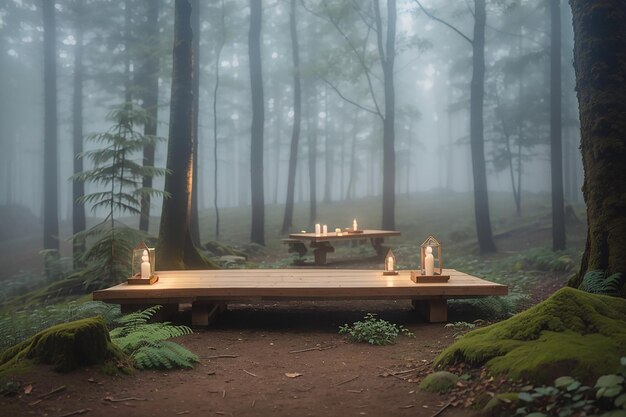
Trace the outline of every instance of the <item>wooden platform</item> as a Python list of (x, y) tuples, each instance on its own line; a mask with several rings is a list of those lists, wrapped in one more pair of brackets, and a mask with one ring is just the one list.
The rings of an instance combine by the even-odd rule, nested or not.
[(383, 245), (385, 238), (402, 235), (399, 231), (385, 230), (373, 230), (367, 229), (356, 233), (350, 233), (344, 230), (340, 236), (335, 232), (330, 232), (325, 235), (317, 235), (314, 233), (294, 233), (290, 234), (288, 239), (283, 239), (282, 242), (289, 245), (289, 252), (297, 253), (302, 257), (306, 254), (307, 249), (304, 243), (306, 241), (310, 242), (310, 248), (313, 249), (315, 264), (319, 266), (326, 264), (326, 254), (334, 252), (334, 248), (330, 242), (345, 241), (365, 240), (369, 239), (378, 256), (384, 256), (387, 249)]
[(424, 312), (429, 321), (447, 321), (446, 300), (452, 298), (467, 298), (504, 295), (508, 293), (508, 286), (494, 283), (450, 269), (443, 270), (451, 277), (447, 283), (416, 284), (410, 278), (410, 271), (400, 271), (398, 275), (385, 276), (378, 270), (314, 269), (239, 269), (231, 270), (175, 271), (159, 271), (159, 282), (149, 286), (123, 284), (93, 292), (93, 299), (121, 305), (124, 313), (155, 304), (165, 305), (165, 310), (176, 311), (180, 303), (192, 303), (192, 325), (206, 325), (213, 314), (217, 314), (226, 304), (234, 302), (251, 302), (263, 300), (339, 300), (364, 299), (368, 300), (397, 299), (412, 299), (416, 307)]

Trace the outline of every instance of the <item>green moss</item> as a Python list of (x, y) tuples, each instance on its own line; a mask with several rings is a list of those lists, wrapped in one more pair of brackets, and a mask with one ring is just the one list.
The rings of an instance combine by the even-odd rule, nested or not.
[(487, 365), (493, 373), (503, 373), (515, 379), (527, 379), (542, 383), (549, 383), (556, 377), (566, 374), (588, 381), (602, 374), (611, 373), (623, 354), (623, 348), (626, 344), (626, 300), (607, 296), (595, 295), (569, 288), (563, 288), (545, 301), (505, 321), (470, 332), (442, 352), (436, 361), (436, 365), (448, 365), (460, 360), (476, 366)]
[(422, 381), (420, 385), (420, 389), (427, 392), (442, 393), (450, 391), (455, 385), (458, 380), (458, 376), (452, 373), (445, 371), (441, 371), (430, 374)]
[(56, 325), (42, 331), (0, 354), (0, 372), (7, 370), (24, 360), (32, 360), (36, 363), (54, 364), (57, 371), (69, 371), (81, 366), (103, 363), (114, 358), (123, 358), (123, 354), (112, 344), (107, 327), (101, 317), (78, 320), (73, 322)]

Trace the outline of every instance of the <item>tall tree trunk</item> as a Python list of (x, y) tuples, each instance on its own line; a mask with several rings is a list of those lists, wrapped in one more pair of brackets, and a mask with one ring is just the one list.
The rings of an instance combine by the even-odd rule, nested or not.
[(387, 16), (386, 49), (382, 44), (382, 25), (378, 0), (374, 0), (374, 4), (378, 29), (377, 34), (379, 54), (381, 58), (384, 77), (385, 109), (383, 124), (383, 159), (382, 228), (388, 230), (395, 230), (395, 179), (396, 175), (395, 158), (395, 100), (394, 77), (395, 46), (396, 30), (396, 0), (387, 0)]
[(130, 106), (132, 99), (132, 80), (131, 65), (132, 43), (131, 0), (125, 0), (124, 5), (124, 57), (124, 83), (125, 105)]
[(261, 245), (265, 245), (264, 230), (264, 200), (263, 165), (264, 113), (264, 99), (262, 73), (262, 67), (260, 45), (262, 21), (262, 0), (250, 0), (250, 26), (248, 39), (252, 101), (251, 149), (251, 166), (250, 170), (251, 178), (251, 200), (252, 212), (251, 241)]
[(313, 225), (317, 220), (317, 145), (318, 112), (317, 107), (318, 102), (317, 89), (315, 83), (309, 79), (307, 91), (307, 131), (308, 153), (309, 189), (309, 224)]
[[(73, 125), (73, 152), (74, 156), (73, 169), (74, 175), (83, 171), (83, 159), (76, 157), (83, 152), (83, 41), (84, 25), (83, 27), (84, 11), (82, 2), (77, 2), (74, 11), (75, 15), (76, 29), (75, 34), (76, 39), (74, 63), (73, 86), (72, 119)], [(85, 206), (77, 201), (84, 195), (84, 182), (74, 179), (72, 182), (72, 202), (73, 200), (72, 219), (73, 233), (74, 235), (85, 230), (86, 226)], [(73, 256), (75, 265), (79, 264), (79, 258), (85, 249), (85, 239), (74, 238), (73, 243)]]
[(493, 238), (490, 217), (484, 149), (484, 138), (483, 115), (485, 68), (484, 58), (486, 17), (485, 0), (475, 0), (475, 18), (473, 42), (472, 41), (473, 54), (472, 58), (473, 70), (470, 95), (470, 143), (472, 162), (472, 170), (474, 186), (474, 204), (478, 243), (480, 252), (485, 253), (495, 252), (496, 248)]
[(334, 156), (330, 142), (329, 116), (328, 103), (328, 89), (325, 85), (324, 94), (324, 150), (325, 154), (324, 163), (325, 172), (324, 183), (324, 194), (323, 201), (328, 204), (332, 198), (333, 167), (334, 163)]
[(574, 52), (574, 63), (581, 124), (581, 148), (584, 170), (583, 194), (587, 207), (588, 232), (586, 244), (578, 277), (573, 284), (577, 286), (586, 272), (593, 270), (604, 270), (608, 275), (616, 273), (626, 274), (626, 177), (623, 172), (626, 159), (626, 125), (623, 118), (626, 113), (626, 83), (626, 27), (626, 3), (612, 0), (569, 0), (572, 8), (575, 45)]
[(193, 33), (194, 72), (193, 87), (193, 127), (194, 146), (193, 153), (193, 175), (192, 196), (190, 226), (190, 233), (192, 241), (196, 246), (200, 246), (199, 212), (198, 214), (198, 179), (199, 175), (198, 156), (199, 130), (198, 131), (199, 107), (199, 95), (200, 63), (199, 54), (200, 24), (200, 0), (191, 0), (192, 12), (191, 21), (191, 25)]
[(166, 175), (164, 191), (170, 194), (170, 198), (164, 199), (157, 248), (157, 267), (162, 270), (199, 269), (214, 266), (199, 254), (191, 239), (189, 227), (192, 195), (194, 137), (193, 136), (193, 34), (190, 21), (191, 15), (191, 6), (188, 0), (175, 0), (175, 9), (172, 82), (167, 167), (170, 172)]
[(221, 1), (220, 20), (220, 24), (221, 36), (216, 49), (215, 70), (216, 74), (215, 79), (215, 84), (213, 94), (213, 131), (214, 147), (213, 151), (214, 159), (214, 201), (213, 201), (215, 213), (215, 235), (217, 239), (220, 235), (220, 219), (218, 203), (218, 124), (217, 101), (220, 82), (220, 75), (219, 70), (221, 53), (225, 43), (226, 33), (224, 0)]
[[(44, 136), (43, 187), (44, 191), (43, 212), (43, 249), (59, 250), (58, 201), (58, 166), (57, 143), (57, 94), (56, 59), (56, 38), (55, 5), (54, 0), (42, 0), (43, 22), (44, 31), (43, 35), (44, 59)], [(49, 275), (48, 265), (46, 265), (47, 272)]]
[[(160, 0), (144, 0), (147, 13), (147, 19), (144, 34), (144, 46), (149, 50), (145, 54), (141, 71), (142, 93), (143, 108), (150, 114), (150, 118), (144, 126), (144, 136), (157, 136), (159, 83), (158, 82), (160, 67), (158, 48), (159, 30), (158, 24), (159, 6)], [(149, 230), (150, 209), (151, 201), (150, 195), (147, 194), (141, 197), (141, 211), (140, 216), (139, 229), (146, 232)], [(155, 148), (154, 144), (144, 145), (143, 154), (143, 166), (154, 166), (155, 160)], [(149, 189), (153, 187), (153, 181), (151, 175), (143, 178), (143, 187)]]
[(553, 250), (564, 250), (566, 245), (563, 187), (562, 137), (561, 116), (561, 27), (560, 0), (550, 0), (551, 30), (551, 50), (550, 55), (551, 59), (550, 84), (550, 112), (551, 178), (552, 202), (552, 226)]
[(290, 149), (289, 163), (287, 179), (287, 192), (284, 217), (281, 230), (281, 234), (287, 233), (292, 224), (293, 218), (295, 181), (298, 156), (298, 146), (300, 137), (301, 117), (301, 91), (300, 70), (299, 47), (297, 34), (296, 15), (296, 0), (291, 0), (290, 5), (290, 31), (292, 46), (292, 54), (294, 70), (294, 75), (293, 79), (294, 85), (294, 105), (293, 126)]
[(357, 169), (356, 162), (356, 152), (357, 148), (356, 145), (358, 134), (357, 130), (359, 115), (359, 109), (356, 109), (354, 114), (352, 133), (351, 147), (350, 158), (350, 164), (348, 184), (346, 189), (345, 200), (354, 199), (355, 195), (356, 169)]

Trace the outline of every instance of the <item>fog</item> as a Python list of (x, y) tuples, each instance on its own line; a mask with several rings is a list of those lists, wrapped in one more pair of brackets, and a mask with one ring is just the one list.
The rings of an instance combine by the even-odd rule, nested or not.
[[(383, 127), (380, 117), (370, 111), (378, 106), (384, 112), (383, 74), (376, 53), (376, 29), (368, 26), (371, 4), (307, 0), (296, 3), (302, 79), (302, 120), (295, 183), (294, 202), (310, 201), (310, 153), (314, 153), (317, 201), (338, 201), (383, 194)], [(473, 187), (470, 147), (470, 86), (472, 78), (472, 46), (461, 34), (472, 38), (474, 22), (473, 2), (423, 0), (424, 8), (456, 29), (428, 17), (415, 1), (398, 1), (394, 75), (395, 87), (395, 194), (440, 190), (444, 192), (470, 192)], [(83, 136), (104, 132), (113, 125), (105, 117), (111, 109), (124, 103), (129, 87), (133, 103), (142, 106), (137, 80), (146, 50), (159, 57), (158, 136), (167, 139), (170, 110), (174, 1), (159, 0), (158, 42), (147, 42), (143, 32), (146, 20), (146, 0), (55, 1), (58, 138), (58, 215), (61, 222), (72, 219), (73, 131), (73, 96), (78, 24), (83, 24)], [(550, 15), (545, 2), (531, 1), (486, 1), (487, 22), (485, 31), (484, 144), (489, 192), (512, 193), (512, 179), (521, 172), (521, 193), (550, 193)], [(201, 212), (212, 207), (216, 191), (219, 208), (250, 205), (250, 148), (251, 96), (248, 54), (249, 8), (245, 0), (200, 2), (198, 144), (198, 207)], [(6, 0), (0, 6), (0, 205), (19, 205), (42, 217), (44, 134), (43, 22), (40, 1)], [(261, 47), (265, 112), (264, 129), (264, 195), (266, 204), (284, 204), (287, 196), (287, 179), (294, 114), (292, 42), (289, 30), (289, 2), (264, 0)], [(572, 59), (573, 38), (569, 6), (562, 5), (561, 110), (565, 199), (569, 202), (579, 201), (582, 178), (578, 130), (578, 115)], [(224, 7), (225, 39), (219, 62), (220, 82), (217, 98), (217, 159), (215, 155), (213, 102), (217, 46), (221, 35), (220, 8)], [(166, 168), (167, 142), (162, 140), (156, 147), (155, 167)], [(150, 213), (157, 217), (161, 210), (161, 199), (154, 198)], [(101, 145), (84, 140), (84, 150), (96, 149)], [(155, 179), (154, 188), (163, 189), (163, 177)], [(97, 191), (97, 186), (87, 183), (85, 193)], [(218, 189), (213, 188), (216, 158)], [(350, 47), (365, 51), (362, 60)], [(328, 19), (337, 19), (341, 33)], [(87, 159), (83, 169), (93, 168)], [(368, 67), (370, 88), (364, 67)], [(507, 139), (513, 150), (506, 151)], [(387, 16), (383, 3), (383, 21)]]

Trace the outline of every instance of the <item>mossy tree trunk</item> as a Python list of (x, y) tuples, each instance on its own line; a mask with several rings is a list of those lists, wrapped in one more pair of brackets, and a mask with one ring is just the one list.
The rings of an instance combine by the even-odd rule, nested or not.
[(626, 71), (626, 2), (611, 0), (569, 0), (572, 8), (575, 45), (574, 50), (574, 62), (581, 126), (581, 148), (584, 171), (583, 195), (587, 206), (588, 233), (579, 275), (572, 283), (577, 287), (587, 271), (602, 270), (609, 274), (626, 272), (626, 180), (624, 165), (626, 154)]
[(167, 167), (170, 171), (166, 176), (164, 189), (171, 197), (164, 199), (157, 248), (157, 268), (163, 270), (197, 269), (213, 266), (200, 255), (192, 242), (189, 228), (192, 192), (193, 170), (193, 152), (195, 139), (193, 135), (193, 35), (190, 22), (191, 14), (191, 6), (189, 0), (175, 0), (175, 16), (170, 121)]

